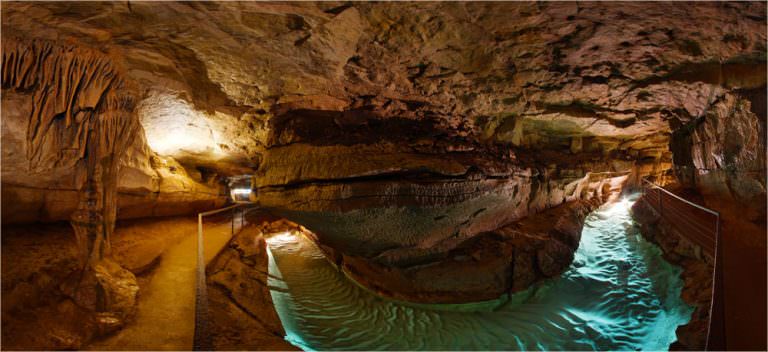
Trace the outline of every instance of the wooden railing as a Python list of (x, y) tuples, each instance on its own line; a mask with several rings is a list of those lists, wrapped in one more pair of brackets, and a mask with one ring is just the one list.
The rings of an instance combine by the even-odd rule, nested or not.
[(644, 185), (642, 198), (657, 215), (677, 231), (676, 232), (699, 248), (704, 255), (708, 256), (713, 264), (713, 270), (712, 297), (709, 309), (709, 320), (705, 350), (722, 350), (726, 349), (725, 340), (725, 313), (722, 270), (721, 227), (720, 213), (682, 198), (643, 178)]
[(197, 351), (209, 351), (213, 349), (212, 343), (208, 329), (208, 304), (204, 250), (204, 245), (203, 218), (209, 216), (222, 213), (227, 211), (231, 211), (231, 237), (236, 233), (236, 223), (239, 217), (239, 227), (238, 231), (243, 228), (245, 221), (245, 214), (252, 209), (249, 202), (238, 202), (238, 203), (227, 207), (198, 214), (198, 251), (196, 281), (195, 314), (195, 325), (193, 345), (193, 349)]

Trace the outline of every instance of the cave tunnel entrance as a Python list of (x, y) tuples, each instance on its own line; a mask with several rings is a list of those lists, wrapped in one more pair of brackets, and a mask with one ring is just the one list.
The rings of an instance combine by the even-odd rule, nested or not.
[(250, 199), (250, 195), (253, 191), (249, 188), (233, 188), (231, 191), (231, 196), (233, 201), (236, 202), (242, 202), (249, 201)]
[(250, 202), (254, 199), (256, 199), (255, 187), (253, 186), (252, 175), (246, 175), (229, 176), (227, 184), (229, 191), (229, 197), (232, 203)]

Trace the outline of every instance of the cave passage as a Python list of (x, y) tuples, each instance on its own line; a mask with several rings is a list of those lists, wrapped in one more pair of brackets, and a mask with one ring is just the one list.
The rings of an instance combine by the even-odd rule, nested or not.
[(412, 305), (383, 299), (358, 286), (328, 262), (314, 243), (302, 236), (283, 232), (267, 239), (270, 251), (269, 282), (275, 307), (286, 331), (288, 341), (304, 350), (485, 350), (666, 350), (675, 339), (675, 328), (689, 321), (693, 309), (680, 299), (681, 288), (680, 269), (664, 260), (660, 250), (642, 237), (628, 210), (638, 196), (633, 196), (605, 205), (587, 216), (580, 244), (571, 267), (560, 276), (512, 295), (507, 302), (496, 309), (466, 312), (466, 307), (439, 305)]

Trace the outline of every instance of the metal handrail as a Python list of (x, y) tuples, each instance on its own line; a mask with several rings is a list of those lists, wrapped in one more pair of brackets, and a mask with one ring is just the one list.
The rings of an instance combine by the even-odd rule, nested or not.
[[(685, 203), (690, 206), (715, 216), (714, 241), (714, 248), (711, 249), (713, 260), (713, 274), (712, 291), (709, 312), (709, 320), (707, 328), (707, 333), (705, 345), (705, 350), (712, 350), (712, 348), (719, 350), (725, 348), (725, 340), (724, 325), (721, 327), (722, 339), (719, 343), (723, 346), (711, 346), (711, 338), (713, 331), (713, 317), (715, 313), (714, 309), (718, 308), (718, 318), (720, 324), (724, 324), (724, 305), (722, 301), (723, 297), (722, 274), (722, 252), (720, 247), (721, 237), (721, 221), (719, 212), (713, 210), (687, 200), (644, 178), (641, 180), (651, 188), (657, 189), (664, 194), (659, 193), (659, 206), (658, 215), (663, 218), (664, 212), (662, 205), (663, 195), (670, 196)], [(689, 238), (689, 234), (679, 230), (680, 235), (686, 237), (686, 239), (701, 246), (700, 241)], [(643, 199), (649, 206), (652, 210), (656, 211), (645, 195), (647, 195), (644, 186), (643, 191), (644, 195)], [(695, 222), (696, 218), (689, 221)], [(676, 213), (678, 216), (683, 214)]]
[(198, 214), (198, 236), (197, 234), (198, 250), (196, 281), (195, 323), (193, 346), (193, 350), (200, 351), (207, 351), (212, 350), (212, 345), (207, 327), (208, 323), (208, 307), (207, 290), (204, 253), (203, 228), (203, 217), (218, 214), (232, 209), (231, 230), (231, 235), (234, 236), (235, 232), (235, 221), (237, 208), (241, 208), (240, 217), (241, 230), (244, 223), (245, 213), (247, 212), (246, 207), (253, 203), (247, 202), (236, 202), (236, 204), (226, 207)]
[(719, 212), (713, 210), (697, 204), (687, 200), (679, 196), (678, 196), (662, 187), (652, 182), (645, 178), (641, 179), (646, 183), (653, 188), (659, 189), (665, 193), (692, 206), (716, 216), (719, 218)]

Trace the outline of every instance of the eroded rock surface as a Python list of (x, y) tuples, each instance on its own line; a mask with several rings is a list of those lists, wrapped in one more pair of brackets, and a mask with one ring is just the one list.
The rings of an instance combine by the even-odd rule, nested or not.
[[(491, 279), (495, 275), (510, 269), (495, 261), (496, 256), (479, 256), (477, 261), (464, 263), (462, 272), (492, 270), (472, 277), (484, 282), (462, 285), (450, 278), (461, 276), (454, 265), (435, 262), (479, 234), (499, 229), (512, 222), (560, 204), (579, 200), (604, 199), (617, 190), (637, 168), (625, 159), (605, 160), (601, 154), (580, 153), (579, 157), (553, 151), (546, 156), (519, 158), (511, 147), (482, 145), (435, 122), (431, 124), (396, 117), (386, 118), (357, 111), (340, 113), (308, 111), (301, 116), (277, 118), (269, 140), (276, 144), (265, 156), (262, 170), (256, 179), (259, 203), (313, 231), (320, 244), (332, 249), (339, 256), (349, 256), (359, 268), (368, 267), (361, 281), (380, 281), (377, 290), (388, 291), (390, 296), (423, 301), (466, 301), (479, 300), (508, 291), (512, 285), (509, 281)], [(577, 239), (568, 249), (551, 247), (549, 258), (552, 263), (543, 263), (544, 270), (553, 276), (567, 266), (578, 243)], [(407, 267), (412, 278), (406, 279), (385, 276)], [(431, 263), (445, 271), (439, 276), (424, 267), (423, 263)], [(547, 275), (534, 274), (528, 281), (515, 287), (521, 288)], [(366, 121), (358, 125), (337, 125), (337, 121)], [(443, 288), (434, 276), (443, 277), (447, 286)], [(509, 245), (522, 251), (526, 243)], [(508, 260), (511, 254), (507, 253), (498, 260)]]
[[(2, 201), (5, 206), (2, 213), (3, 223), (26, 223), (36, 221), (58, 221), (68, 219), (77, 206), (79, 182), (83, 179), (85, 171), (76, 154), (70, 160), (65, 148), (55, 163), (31, 168), (26, 156), (28, 147), (24, 137), (27, 133), (29, 118), (34, 100), (30, 94), (4, 89), (2, 103), (3, 113), (2, 136), (2, 176), (3, 182)], [(138, 134), (122, 159), (117, 198), (118, 218), (133, 218), (151, 216), (164, 216), (184, 214), (205, 210), (224, 204), (226, 197), (223, 188), (211, 174), (204, 175), (198, 170), (193, 168), (188, 171), (172, 158), (155, 155), (147, 146), (143, 134)], [(49, 150), (49, 159), (57, 153)]]
[[(121, 198), (135, 216), (170, 213), (186, 204), (209, 204), (216, 199), (215, 187), (204, 187), (207, 176), (194, 177), (200, 167), (207, 175), (254, 173), (277, 143), (268, 139), (276, 120), (316, 116), (307, 110), (345, 112), (335, 122), (342, 127), (366, 125), (369, 115), (353, 111), (374, 112), (383, 119), (394, 117), (420, 123), (433, 121), (464, 140), (509, 144), (533, 154), (552, 149), (576, 156), (585, 152), (632, 159), (644, 174), (659, 174), (670, 168), (669, 132), (694, 119), (734, 90), (759, 88), (765, 86), (765, 3), (628, 4), (496, 3), (345, 4), (341, 3), (192, 3), (78, 3), (8, 3), (3, 16), (4, 38), (43, 39), (99, 48), (121, 65), (140, 88), (136, 103), (147, 141), (133, 148), (138, 156), (148, 144), (154, 151), (182, 162), (193, 180), (169, 181), (160, 165), (147, 165), (148, 156), (128, 164), (133, 182), (122, 186)], [(37, 199), (24, 209), (44, 209), (38, 218), (54, 218), (69, 211), (71, 192), (43, 192), (66, 188), (37, 175), (38, 185), (7, 186), (6, 204), (18, 199)], [(4, 93), (4, 112), (23, 104), (18, 100)], [(151, 203), (162, 204), (146, 214), (139, 210)], [(349, 143), (333, 141), (338, 132), (328, 137), (328, 145)], [(59, 180), (73, 177), (71, 172), (58, 176)]]
[(204, 177), (198, 169), (196, 177), (191, 176), (170, 157), (162, 158), (154, 154), (147, 146), (142, 128), (135, 114), (136, 87), (114, 58), (94, 48), (44, 40), (9, 39), (3, 41), (3, 124), (2, 128), (3, 154), (3, 203), (8, 205), (2, 219), (6, 223), (65, 220), (70, 218), (77, 208), (86, 186), (99, 194), (97, 207), (106, 209), (103, 215), (109, 224), (113, 224), (118, 206), (123, 218), (146, 216), (174, 215), (224, 204), (223, 186), (218, 185), (209, 169)]

